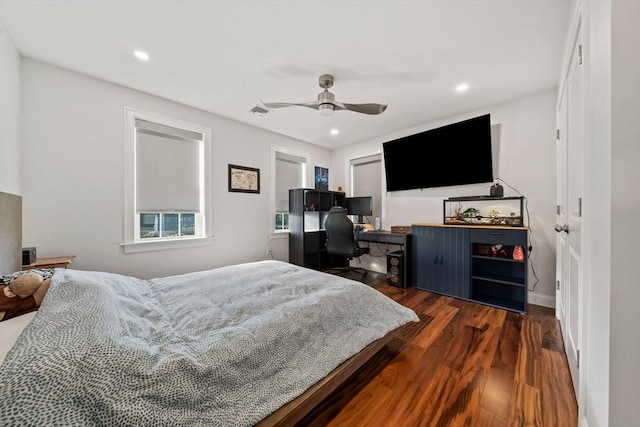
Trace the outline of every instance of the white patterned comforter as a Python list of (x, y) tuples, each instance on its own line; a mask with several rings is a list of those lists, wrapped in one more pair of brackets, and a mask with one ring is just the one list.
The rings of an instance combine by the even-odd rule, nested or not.
[(108, 273), (57, 269), (48, 293), (38, 313), (24, 331), (0, 368), (0, 418), (3, 426), (213, 426), (251, 426), (303, 392), (347, 359), (390, 331), (406, 323), (418, 320), (416, 314), (364, 284), (277, 261), (261, 261), (175, 276), (148, 280)]

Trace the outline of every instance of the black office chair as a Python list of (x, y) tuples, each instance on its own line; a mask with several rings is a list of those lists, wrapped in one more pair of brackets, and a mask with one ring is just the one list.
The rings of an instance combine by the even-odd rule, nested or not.
[(367, 270), (363, 268), (353, 267), (349, 266), (349, 261), (354, 258), (357, 258), (364, 254), (369, 253), (369, 248), (360, 248), (358, 244), (357, 236), (360, 231), (360, 227), (354, 227), (353, 223), (349, 218), (345, 209), (338, 206), (333, 206), (330, 210), (324, 224), (327, 239), (325, 245), (328, 254), (340, 256), (346, 258), (346, 266), (328, 268), (326, 272), (337, 274), (343, 273), (354, 272), (361, 276), (360, 281), (364, 282), (367, 275)]

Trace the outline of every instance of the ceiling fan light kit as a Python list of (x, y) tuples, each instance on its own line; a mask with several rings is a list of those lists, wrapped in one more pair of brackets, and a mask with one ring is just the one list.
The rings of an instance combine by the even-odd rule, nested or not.
[(318, 109), (319, 115), (324, 116), (330, 116), (334, 114), (334, 109), (332, 104), (319, 104)]
[(322, 74), (319, 78), (319, 86), (324, 89), (318, 96), (316, 101), (300, 103), (276, 102), (266, 103), (261, 101), (262, 106), (271, 109), (288, 107), (293, 106), (300, 106), (314, 109), (318, 111), (321, 116), (332, 116), (336, 110), (346, 110), (371, 115), (376, 115), (380, 114), (386, 110), (387, 105), (371, 103), (363, 104), (351, 104), (335, 101), (335, 95), (327, 90), (333, 86), (334, 79), (332, 75), (328, 74)]

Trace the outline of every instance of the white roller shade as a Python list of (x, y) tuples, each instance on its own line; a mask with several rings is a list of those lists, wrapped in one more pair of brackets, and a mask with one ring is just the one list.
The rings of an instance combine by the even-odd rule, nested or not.
[(354, 165), (359, 165), (369, 163), (381, 162), (381, 157), (380, 153), (375, 155), (367, 156), (351, 160), (351, 164)]
[(382, 216), (381, 188), (383, 176), (381, 155), (374, 155), (352, 160), (352, 196), (371, 196), (373, 199), (373, 217)]
[(200, 153), (202, 141), (202, 134), (136, 119), (136, 209), (137, 213), (146, 212), (200, 212)]
[(287, 212), (289, 208), (288, 201), (289, 189), (302, 187), (303, 166), (306, 162), (305, 158), (281, 152), (276, 152), (276, 211), (281, 212)]

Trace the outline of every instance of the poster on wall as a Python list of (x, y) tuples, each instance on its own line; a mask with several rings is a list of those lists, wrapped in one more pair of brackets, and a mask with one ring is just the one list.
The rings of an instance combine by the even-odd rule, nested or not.
[(228, 167), (228, 180), (229, 184), (228, 191), (231, 192), (260, 193), (260, 173), (259, 169), (229, 164)]
[(317, 190), (328, 191), (328, 169), (316, 166), (315, 167), (315, 189)]

